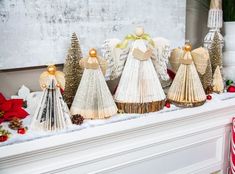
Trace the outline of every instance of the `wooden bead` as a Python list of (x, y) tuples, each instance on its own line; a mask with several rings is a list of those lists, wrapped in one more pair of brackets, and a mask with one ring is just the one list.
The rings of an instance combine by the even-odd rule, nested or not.
[(184, 47), (184, 50), (187, 51), (191, 51), (192, 48), (190, 44), (186, 44)]
[(141, 37), (144, 33), (144, 28), (142, 27), (136, 27), (135, 32), (136, 36)]
[(90, 57), (97, 57), (97, 53), (96, 49), (92, 48), (93, 49), (90, 49), (89, 53)]
[(53, 65), (49, 65), (47, 68), (48, 73), (52, 75), (55, 75), (56, 69), (57, 68)]

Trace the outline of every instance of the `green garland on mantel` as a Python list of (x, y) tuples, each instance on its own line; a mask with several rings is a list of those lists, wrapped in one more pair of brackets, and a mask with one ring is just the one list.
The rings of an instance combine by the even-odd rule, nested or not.
[(227, 22), (231, 21), (235, 21), (235, 0), (222, 0), (223, 16), (224, 21)]

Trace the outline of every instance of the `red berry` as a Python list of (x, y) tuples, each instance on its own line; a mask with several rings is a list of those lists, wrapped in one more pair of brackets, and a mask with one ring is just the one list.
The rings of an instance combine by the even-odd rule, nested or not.
[(170, 103), (168, 101), (165, 105), (165, 107), (170, 108)]
[(211, 95), (207, 95), (207, 100), (211, 100), (212, 98), (212, 96)]
[(26, 133), (26, 129), (24, 128), (19, 128), (17, 131), (18, 134), (25, 134)]
[(1, 135), (0, 138), (0, 142), (3, 142), (7, 140), (8, 138), (8, 136), (6, 135)]
[(228, 87), (227, 92), (229, 92), (234, 93), (235, 91), (235, 86), (232, 85)]

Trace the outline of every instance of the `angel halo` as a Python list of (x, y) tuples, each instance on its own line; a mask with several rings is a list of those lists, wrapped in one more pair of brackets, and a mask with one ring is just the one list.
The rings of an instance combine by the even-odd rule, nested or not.
[(168, 81), (169, 77), (167, 73), (167, 64), (170, 51), (169, 41), (163, 38), (156, 38), (152, 39), (149, 35), (145, 33), (143, 27), (137, 27), (134, 34), (130, 34), (126, 36), (123, 42), (118, 39), (109, 39), (104, 42), (103, 47), (104, 56), (108, 63), (106, 78), (112, 80), (117, 78), (121, 76), (120, 80), (115, 93), (114, 98), (119, 110), (126, 113), (144, 113), (158, 111), (164, 107), (166, 97), (162, 88), (160, 80), (164, 81)]
[(107, 85), (103, 74), (105, 73), (106, 69), (106, 61), (102, 58), (97, 55), (97, 51), (94, 49), (89, 50), (89, 57), (80, 59), (80, 64), (84, 69), (80, 84), (79, 84), (77, 92), (74, 98), (74, 100), (70, 109), (72, 115), (76, 114), (80, 114), (82, 116), (86, 119), (102, 119), (107, 118), (117, 113), (117, 108)]
[(64, 89), (65, 80), (64, 78), (64, 74), (61, 72), (56, 70), (56, 67), (53, 65), (49, 65), (46, 72), (45, 70), (40, 76), (40, 85), (43, 90), (43, 93), (39, 103), (37, 109), (36, 109), (29, 128), (33, 130), (42, 131), (59, 131), (68, 128), (72, 123), (70, 117), (70, 113), (68, 108), (62, 97), (61, 93), (61, 89)]

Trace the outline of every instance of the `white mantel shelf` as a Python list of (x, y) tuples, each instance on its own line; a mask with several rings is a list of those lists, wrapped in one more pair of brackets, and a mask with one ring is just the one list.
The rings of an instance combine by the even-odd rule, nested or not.
[(88, 173), (111, 174), (140, 174), (144, 173), (153, 174), (161, 174), (172, 173), (170, 174), (199, 173), (205, 174), (215, 172), (226, 173), (228, 162), (228, 140), (232, 117), (235, 116), (235, 98), (223, 100), (215, 100), (200, 107), (177, 110), (169, 112), (147, 114), (143, 117), (108, 124), (42, 138), (0, 147), (0, 174), (12, 174), (16, 173), (25, 174), (50, 173), (67, 174), (83, 174)]

